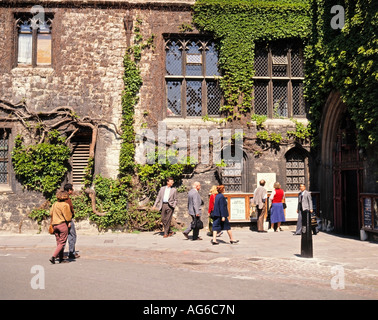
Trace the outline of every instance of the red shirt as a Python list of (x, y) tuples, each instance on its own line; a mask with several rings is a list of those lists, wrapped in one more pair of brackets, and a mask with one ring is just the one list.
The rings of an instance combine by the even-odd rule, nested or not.
[(284, 191), (281, 189), (275, 189), (275, 193), (274, 197), (272, 201), (272, 203), (282, 203), (282, 200), (284, 196)]
[(213, 211), (214, 207), (214, 205), (216, 194), (211, 194), (210, 197), (209, 202), (209, 206), (208, 213), (211, 213)]

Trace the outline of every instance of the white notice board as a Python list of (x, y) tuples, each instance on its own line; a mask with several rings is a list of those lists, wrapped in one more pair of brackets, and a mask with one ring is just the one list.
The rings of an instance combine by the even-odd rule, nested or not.
[(286, 196), (285, 198), (286, 206), (287, 204), (286, 213), (286, 221), (291, 220), (297, 220), (298, 216), (297, 212), (298, 202), (298, 196), (294, 197), (290, 197)]
[(246, 218), (246, 201), (245, 197), (232, 197), (228, 200), (230, 200), (230, 220), (245, 220)]

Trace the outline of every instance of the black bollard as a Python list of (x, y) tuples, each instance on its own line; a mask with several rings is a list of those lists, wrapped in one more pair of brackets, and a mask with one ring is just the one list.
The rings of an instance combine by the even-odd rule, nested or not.
[(313, 256), (312, 232), (311, 227), (311, 218), (309, 210), (304, 210), (306, 211), (302, 211), (302, 223), (301, 244), (301, 256), (305, 258), (312, 258)]

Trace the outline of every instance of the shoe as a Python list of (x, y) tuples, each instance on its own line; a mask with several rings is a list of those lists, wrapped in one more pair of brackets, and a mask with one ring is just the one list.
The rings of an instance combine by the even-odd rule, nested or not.
[(168, 236), (170, 237), (174, 235), (176, 233), (174, 232), (169, 232)]
[(187, 235), (184, 231), (183, 234), (187, 240), (188, 239), (189, 239), (188, 233)]
[(164, 235), (163, 238), (168, 238), (170, 236), (168, 235)]
[(204, 240), (200, 237), (199, 237), (195, 239), (193, 239), (193, 241), (198, 240)]
[(68, 259), (75, 259), (80, 257), (80, 254), (79, 256), (76, 252), (75, 254), (70, 254), (68, 255)]
[(219, 243), (215, 241), (211, 240), (212, 245), (219, 245)]
[(260, 233), (267, 233), (267, 231), (263, 230), (261, 231), (257, 231)]
[(239, 242), (239, 240), (230, 240), (230, 244), (235, 244)]
[(55, 264), (55, 259), (56, 258), (52, 257), (48, 260), (53, 264)]
[(59, 263), (69, 263), (69, 261), (64, 259), (60, 260), (59, 259)]
[(280, 229), (278, 230), (283, 231), (281, 227), (278, 228)]

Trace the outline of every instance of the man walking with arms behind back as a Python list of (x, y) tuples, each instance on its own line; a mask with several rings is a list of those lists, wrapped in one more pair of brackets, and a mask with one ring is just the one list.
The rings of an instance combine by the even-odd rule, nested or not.
[(174, 209), (177, 204), (177, 192), (176, 188), (173, 188), (174, 180), (170, 177), (166, 179), (167, 185), (162, 187), (159, 192), (155, 202), (154, 206), (157, 210), (161, 211), (161, 220), (163, 225), (164, 233), (164, 238), (166, 238), (173, 235), (173, 232), (170, 232), (170, 227)]
[[(189, 191), (188, 196), (188, 209), (189, 213), (192, 218), (192, 222), (195, 222), (195, 225), (197, 225), (197, 220), (199, 220), (201, 216), (202, 212), (201, 206), (202, 204), (201, 195), (200, 197), (199, 191), (201, 187), (200, 182), (197, 181), (193, 183), (193, 188)], [(183, 232), (184, 236), (188, 239), (188, 235), (190, 231), (193, 230), (193, 236), (192, 240), (202, 240), (202, 238), (198, 236), (199, 234), (199, 230), (198, 228), (194, 228), (192, 229), (192, 224), (190, 224), (187, 229)]]
[(253, 199), (255, 206), (256, 204), (257, 216), (257, 226), (258, 232), (268, 232), (264, 230), (264, 217), (266, 205), (267, 193), (266, 189), (264, 188), (265, 182), (265, 180), (260, 180), (259, 184), (261, 185), (255, 189)]

